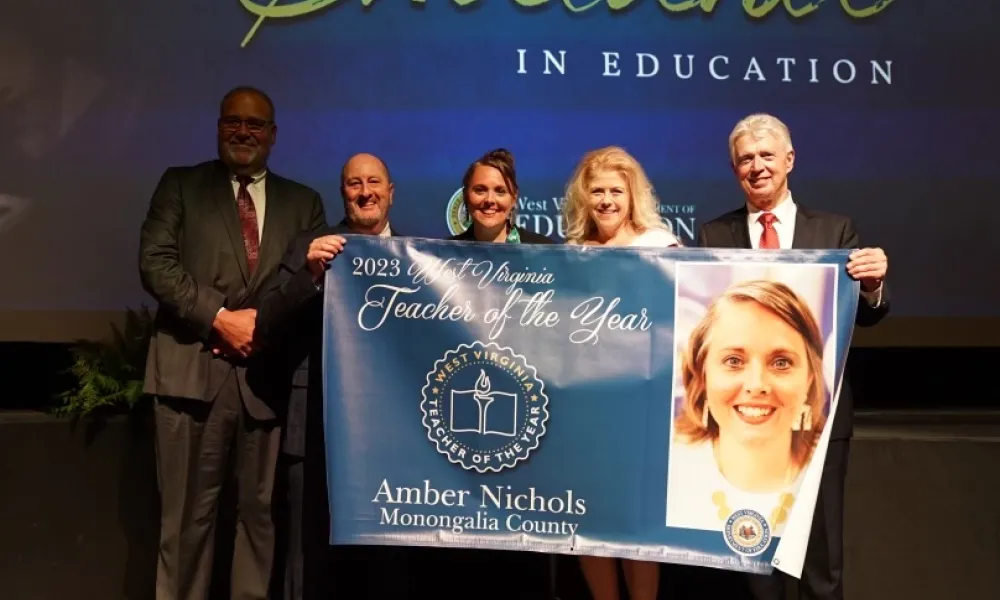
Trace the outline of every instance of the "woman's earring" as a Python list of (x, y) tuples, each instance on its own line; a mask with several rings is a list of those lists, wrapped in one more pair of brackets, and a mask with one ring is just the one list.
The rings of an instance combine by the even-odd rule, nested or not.
[(802, 410), (798, 418), (794, 419), (791, 426), (792, 431), (798, 431), (802, 430), (807, 431), (811, 430), (812, 426), (812, 411), (810, 405), (805, 405)]
[(702, 427), (707, 430), (709, 426), (709, 419), (710, 415), (709, 410), (707, 403), (706, 403), (703, 410), (702, 421)]

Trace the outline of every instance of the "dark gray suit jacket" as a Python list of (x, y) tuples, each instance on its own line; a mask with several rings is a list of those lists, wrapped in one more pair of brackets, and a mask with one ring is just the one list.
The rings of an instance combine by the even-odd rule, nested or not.
[[(797, 204), (797, 209), (792, 244), (794, 249), (852, 249), (861, 248), (859, 237), (850, 219), (843, 216), (807, 209)], [(719, 248), (752, 248), (748, 223), (748, 212), (745, 206), (701, 225), (699, 232), (698, 245), (702, 247)], [(849, 361), (845, 369), (838, 407), (831, 432), (831, 440), (850, 438), (853, 432), (853, 396), (848, 376)], [(860, 326), (870, 326), (876, 324), (889, 312), (890, 300), (888, 285), (884, 283), (880, 305), (872, 307), (864, 298), (860, 298), (855, 323)]]
[[(267, 357), (273, 367), (285, 373), (275, 377), (275, 381), (286, 381), (285, 389), (275, 385), (272, 391), (279, 397), (272, 403), (280, 405), (283, 397), (288, 404), (283, 451), (287, 454), (300, 457), (322, 452), (323, 426), (322, 344), (323, 294), (312, 278), (305, 261), (309, 245), (315, 238), (327, 235), (353, 233), (343, 219), (337, 225), (299, 236), (290, 244), (276, 272), (263, 287), (258, 310), (255, 336), (263, 349), (262, 356)], [(390, 226), (391, 236), (398, 237), (404, 235)], [(310, 449), (307, 454), (307, 439)]]
[(321, 198), (315, 190), (269, 172), (265, 181), (266, 207), (258, 266), (252, 277), (249, 271), (235, 196), (226, 166), (218, 160), (187, 167), (171, 167), (163, 174), (155, 190), (141, 230), (139, 264), (143, 288), (159, 302), (147, 359), (144, 392), (155, 395), (212, 401), (228, 375), (235, 367), (248, 412), (256, 419), (271, 420), (279, 414), (261, 398), (268, 395), (247, 379), (261, 360), (232, 361), (212, 356), (213, 321), (221, 307), (233, 310), (256, 307), (257, 291), (276, 269), (285, 248), (297, 233), (326, 226)]

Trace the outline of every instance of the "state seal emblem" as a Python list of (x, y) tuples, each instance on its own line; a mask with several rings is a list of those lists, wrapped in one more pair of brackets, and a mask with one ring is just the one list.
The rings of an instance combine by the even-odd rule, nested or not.
[(447, 203), (446, 212), (446, 222), (448, 229), (452, 235), (458, 235), (466, 231), (471, 224), (471, 220), (466, 209), (463, 197), (463, 189), (459, 188), (451, 197)]
[(763, 515), (753, 510), (747, 509), (742, 509), (734, 512), (727, 520), (723, 531), (726, 543), (734, 551), (745, 556), (754, 556), (763, 553), (769, 545), (771, 540), (770, 528)]

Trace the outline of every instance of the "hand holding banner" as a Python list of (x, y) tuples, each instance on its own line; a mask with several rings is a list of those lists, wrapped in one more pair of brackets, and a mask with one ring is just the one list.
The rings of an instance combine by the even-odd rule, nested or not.
[(751, 572), (769, 572), (775, 555), (777, 567), (798, 577), (810, 524), (815, 495), (858, 300), (858, 285), (845, 274), (848, 251), (767, 251), (507, 245), (352, 235), (326, 275), (324, 316), (325, 418), (332, 543), (448, 546), (598, 555), (700, 565)]

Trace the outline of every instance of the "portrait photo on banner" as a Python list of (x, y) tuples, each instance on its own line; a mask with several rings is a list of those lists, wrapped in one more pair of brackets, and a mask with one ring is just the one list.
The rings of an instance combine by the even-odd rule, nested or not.
[(831, 414), (835, 389), (837, 269), (836, 265), (708, 262), (677, 264), (675, 308), (674, 373), (667, 481), (666, 526), (722, 532), (735, 511), (753, 510), (766, 520), (773, 537), (781, 535), (818, 442)]

